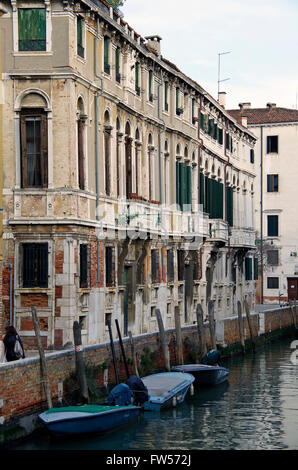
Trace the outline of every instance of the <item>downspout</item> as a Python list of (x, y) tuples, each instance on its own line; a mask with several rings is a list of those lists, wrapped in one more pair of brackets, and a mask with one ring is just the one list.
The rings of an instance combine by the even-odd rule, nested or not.
[[(101, 84), (100, 87), (100, 91), (95, 94), (95, 155), (96, 169), (95, 173), (96, 181), (96, 220), (98, 221), (100, 220), (98, 212), (99, 200), (99, 180), (98, 169), (99, 155), (98, 132), (98, 97), (102, 96), (104, 92), (104, 83), (102, 77), (97, 74), (97, 49), (99, 34), (99, 18), (97, 18), (97, 30), (96, 35), (94, 39), (94, 75), (96, 79), (100, 80)], [(96, 283), (100, 282), (100, 278), (99, 259), (100, 259), (99, 252), (99, 237), (97, 237), (97, 276)]]
[(261, 248), (260, 250), (261, 260), (261, 291), (260, 302), (262, 306), (264, 300), (263, 298), (264, 286), (263, 265), (263, 127), (261, 124), (261, 130), (260, 128), (261, 136), (261, 149), (260, 161), (261, 159), (260, 166), (260, 199), (260, 234), (261, 240), (260, 244)]
[(13, 324), (13, 320), (12, 303), (12, 293), (13, 289), (12, 282), (12, 273), (13, 265), (11, 264), (9, 264), (10, 274), (9, 291), (9, 316), (10, 320), (9, 321), (9, 325), (12, 326)]

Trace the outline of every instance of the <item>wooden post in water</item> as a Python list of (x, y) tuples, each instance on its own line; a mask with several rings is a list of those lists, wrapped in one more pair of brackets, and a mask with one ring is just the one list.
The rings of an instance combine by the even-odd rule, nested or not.
[(111, 319), (107, 321), (108, 325), (110, 339), (110, 343), (112, 352), (113, 361), (115, 376), (116, 383), (117, 385), (120, 383), (118, 370), (116, 356), (113, 339), (111, 323)]
[(293, 322), (293, 324), (296, 328), (296, 298), (295, 301), (295, 312), (294, 312), (292, 300), (290, 298), (289, 301), (290, 310)]
[(252, 319), (250, 315), (249, 305), (248, 304), (247, 300), (244, 301), (245, 307), (247, 320), (250, 332), (251, 341), (252, 345), (253, 352), (257, 351), (256, 350), (255, 338), (253, 332), (253, 328)]
[(127, 377), (129, 379), (130, 376), (127, 363), (126, 356), (123, 344), (121, 333), (118, 321), (119, 320), (115, 319), (115, 322), (118, 334), (119, 341), (121, 350), (124, 363)]
[(179, 366), (184, 364), (183, 359), (183, 349), (182, 338), (181, 327), (180, 314), (180, 310), (178, 306), (176, 306), (175, 309), (175, 320), (176, 338), (177, 350), (178, 362)]
[(196, 311), (197, 321), (197, 325), (199, 341), (200, 355), (200, 360), (207, 355), (207, 351), (206, 341), (205, 332), (203, 318), (203, 311), (202, 307), (200, 303), (198, 303), (197, 306)]
[(237, 302), (238, 318), (239, 330), (241, 346), (242, 348), (242, 354), (245, 354), (245, 344), (243, 330), (243, 324), (242, 311), (241, 302), (239, 301)]
[(85, 367), (83, 355), (83, 349), (81, 337), (81, 329), (79, 324), (76, 320), (73, 324), (73, 329), (75, 349), (76, 369), (77, 377), (80, 389), (80, 393), (84, 403), (85, 404), (89, 402), (89, 397), (87, 381), (86, 376)]
[(164, 364), (167, 371), (170, 371), (170, 366), (169, 353), (165, 332), (163, 322), (160, 311), (159, 309), (155, 309), (155, 313), (157, 318), (158, 326), (159, 330), (160, 340), (162, 347), (164, 358)]
[(131, 331), (128, 332), (128, 333), (130, 341), (131, 349), (132, 360), (133, 364), (133, 369), (134, 373), (138, 378), (139, 376), (139, 374), (137, 364), (136, 351), (135, 353), (134, 343)]
[(211, 299), (208, 303), (208, 314), (209, 326), (211, 341), (211, 347), (212, 349), (216, 349), (216, 332), (215, 327), (214, 308), (214, 303)]
[(41, 339), (39, 323), (38, 321), (36, 307), (32, 307), (32, 316), (35, 333), (37, 339), (37, 343), (40, 357), (41, 367), (41, 371), (42, 381), (46, 395), (47, 403), (49, 409), (53, 407), (52, 404), (51, 394), (48, 376), (47, 371), (45, 355), (44, 350)]

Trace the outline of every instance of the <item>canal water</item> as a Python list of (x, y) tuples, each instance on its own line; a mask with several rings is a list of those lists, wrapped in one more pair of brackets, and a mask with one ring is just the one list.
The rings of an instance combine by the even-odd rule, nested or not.
[(95, 436), (77, 439), (57, 440), (44, 435), (19, 445), (16, 449), (25, 450), (151, 450), (267, 450), (298, 449), (298, 365), (292, 363), (295, 352), (291, 347), (292, 339), (287, 339), (264, 347), (255, 354), (248, 354), (244, 357), (230, 358), (223, 365), (230, 369), (229, 382), (215, 387), (200, 388), (193, 397), (189, 396), (184, 403), (176, 408), (157, 413), (147, 412), (141, 415), (138, 421), (126, 427), (103, 436)]

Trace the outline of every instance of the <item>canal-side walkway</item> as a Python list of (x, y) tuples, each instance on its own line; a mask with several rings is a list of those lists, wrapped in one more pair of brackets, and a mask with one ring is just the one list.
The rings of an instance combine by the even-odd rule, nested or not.
[[(46, 407), (46, 400), (40, 370), (40, 360), (38, 356), (11, 363), (0, 364), (0, 444), (5, 445), (9, 442), (29, 435), (40, 426), (37, 419), (37, 415), (40, 410)], [(288, 307), (252, 314), (253, 332), (257, 339), (257, 345), (277, 339), (282, 336), (289, 337), (294, 334), (294, 328), (293, 311)], [(75, 370), (75, 355), (74, 348), (70, 350), (47, 354), (47, 365), (53, 403), (66, 396), (67, 392), (67, 384)], [(134, 338), (135, 347), (140, 371), (146, 373), (162, 369), (164, 365), (158, 332), (151, 334), (145, 334)], [(97, 373), (96, 381), (99, 386), (111, 385), (115, 382), (110, 345), (106, 344), (84, 346), (84, 359), (86, 364), (95, 368)], [(229, 357), (241, 353), (238, 318), (235, 317), (216, 322), (216, 334), (217, 346), (221, 351), (223, 357)], [(196, 324), (182, 328), (184, 362), (194, 362), (198, 348), (198, 333)], [(177, 360), (176, 353), (175, 330), (168, 330), (166, 334), (169, 346), (170, 358), (171, 365), (175, 365)], [(246, 351), (250, 350), (249, 327), (246, 319), (243, 315), (243, 328)], [(119, 359), (120, 379), (126, 379), (124, 366), (120, 359), (120, 349), (117, 341), (115, 341), (116, 353)], [(130, 357), (130, 345), (128, 337), (123, 339), (127, 357)], [(204, 323), (207, 344), (210, 349), (209, 324)]]

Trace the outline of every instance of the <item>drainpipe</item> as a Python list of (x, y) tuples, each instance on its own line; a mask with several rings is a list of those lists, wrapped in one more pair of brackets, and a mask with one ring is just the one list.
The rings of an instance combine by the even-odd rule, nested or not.
[[(99, 18), (97, 18), (97, 31), (96, 35), (94, 39), (94, 75), (96, 79), (100, 80), (101, 84), (100, 87), (100, 91), (95, 94), (95, 150), (96, 170), (95, 174), (96, 180), (96, 220), (98, 221), (100, 220), (98, 212), (99, 198), (99, 182), (98, 167), (99, 155), (98, 132), (98, 97), (102, 96), (104, 92), (104, 83), (102, 77), (97, 74), (97, 49), (99, 34)], [(97, 236), (97, 277), (96, 282), (98, 283), (100, 279), (99, 258), (99, 240)]]
[(261, 268), (261, 289), (260, 302), (262, 306), (264, 299), (263, 300), (264, 287), (263, 265), (263, 128), (262, 124), (260, 130), (261, 134), (260, 138), (261, 142), (261, 146), (260, 151), (261, 149), (260, 162), (260, 215), (260, 235), (261, 239), (260, 246)]

